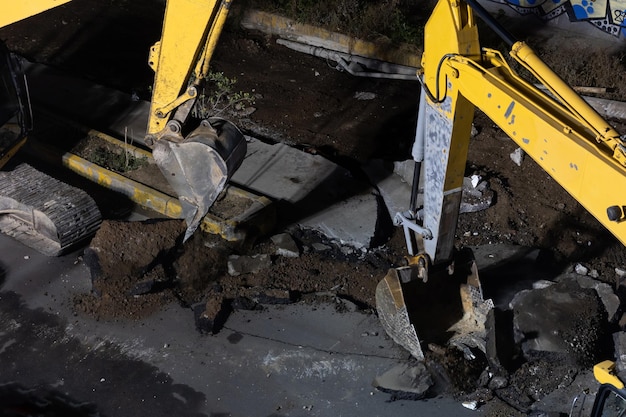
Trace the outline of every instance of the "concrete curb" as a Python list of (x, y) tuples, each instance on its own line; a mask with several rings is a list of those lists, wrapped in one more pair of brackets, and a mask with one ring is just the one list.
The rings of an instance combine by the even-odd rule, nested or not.
[(256, 10), (246, 11), (240, 25), (249, 30), (256, 30), (286, 39), (343, 53), (356, 55), (411, 67), (420, 67), (421, 52), (412, 51), (413, 47), (407, 44), (396, 47), (389, 42), (376, 43), (362, 40), (309, 25), (299, 23), (293, 20), (273, 14)]

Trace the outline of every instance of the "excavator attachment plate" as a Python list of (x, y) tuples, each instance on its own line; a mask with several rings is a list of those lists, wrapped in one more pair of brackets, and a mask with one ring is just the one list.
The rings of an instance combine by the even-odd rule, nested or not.
[(244, 159), (247, 148), (245, 138), (235, 125), (223, 119), (213, 118), (208, 120), (204, 120), (200, 126), (192, 132), (181, 142), (174, 142), (163, 139), (157, 141), (153, 149), (153, 157), (163, 174), (178, 196), (181, 203), (183, 217), (186, 221), (188, 226), (184, 238), (184, 242), (193, 234), (202, 220), (225, 187), (227, 182)]
[(84, 191), (64, 183), (41, 172), (26, 164), (21, 164), (11, 171), (0, 172), (0, 232), (8, 235), (48, 256), (57, 256), (93, 235), (101, 224), (101, 214), (94, 200)]

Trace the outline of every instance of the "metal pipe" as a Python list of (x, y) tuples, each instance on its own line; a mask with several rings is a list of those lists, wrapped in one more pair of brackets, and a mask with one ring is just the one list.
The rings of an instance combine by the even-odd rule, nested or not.
[(477, 0), (464, 0), (482, 20), (500, 37), (502, 38), (509, 47), (512, 47), (518, 40), (504, 28), (483, 6), (479, 4)]

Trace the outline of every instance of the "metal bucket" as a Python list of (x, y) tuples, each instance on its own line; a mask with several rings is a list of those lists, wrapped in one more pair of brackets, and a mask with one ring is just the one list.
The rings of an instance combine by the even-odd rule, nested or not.
[(195, 231), (203, 218), (216, 200), (233, 174), (240, 166), (246, 154), (247, 146), (244, 136), (236, 126), (227, 120), (219, 118), (210, 118), (201, 122), (200, 126), (187, 135), (182, 142), (173, 142), (164, 139), (157, 141), (153, 149), (153, 156), (156, 163), (178, 196), (182, 206), (182, 217), (186, 220), (188, 227), (185, 234), (184, 241), (188, 239)]

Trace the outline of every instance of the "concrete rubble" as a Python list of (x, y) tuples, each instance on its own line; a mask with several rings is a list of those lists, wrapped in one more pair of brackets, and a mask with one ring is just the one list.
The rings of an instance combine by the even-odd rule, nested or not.
[[(597, 383), (590, 369), (600, 359), (616, 357), (619, 377), (626, 381), (626, 331), (610, 334), (620, 316), (620, 300), (613, 288), (589, 275), (579, 275), (574, 265), (566, 272), (548, 279), (535, 273), (534, 279), (515, 284), (515, 273), (524, 269), (523, 264), (535, 265), (538, 253), (527, 248), (501, 248), (490, 250), (489, 246), (475, 248), (479, 269), (486, 271), (483, 290), (501, 299), (496, 286), (507, 286), (502, 280), (494, 279), (494, 275), (511, 279), (516, 292), (505, 297), (509, 302), (505, 304), (499, 301), (495, 308), (490, 310), (485, 320), (485, 341), (484, 358), (486, 365), (477, 385), (484, 387), (467, 396), (462, 403), (472, 409), (479, 409), (494, 397), (523, 413), (535, 415), (566, 415), (572, 410), (588, 415)], [(407, 396), (416, 395), (416, 389), (431, 377), (432, 384), (428, 392), (436, 391), (438, 385), (446, 371), (431, 367), (422, 368), (407, 367), (388, 370), (384, 378), (378, 377), (373, 384), (397, 397), (403, 391)], [(434, 354), (442, 354), (443, 348), (429, 344), (427, 350)], [(521, 392), (515, 378), (525, 378), (526, 390)], [(479, 357), (471, 358), (465, 357), (468, 362), (480, 361)], [(454, 348), (451, 339), (447, 348)], [(495, 253), (504, 254), (499, 260)], [(413, 379), (407, 379), (407, 374), (413, 375)], [(614, 344), (615, 352), (610, 349)]]
[(276, 247), (276, 254), (280, 256), (288, 257), (292, 258), (296, 258), (300, 256), (300, 250), (294, 239), (287, 233), (281, 233), (271, 237), (271, 241), (273, 242)]
[(531, 357), (537, 352), (552, 352), (574, 354), (577, 363), (587, 363), (590, 352), (600, 351), (602, 340), (601, 328), (603, 328), (604, 308), (596, 291), (590, 288), (582, 288), (574, 278), (566, 276), (552, 286), (542, 289), (521, 291), (511, 302), (511, 307), (513, 311), (513, 329), (515, 342), (520, 345), (523, 352), (527, 357)]
[(281, 213), (280, 217), (288, 224), (282, 226), (298, 225), (301, 227), (316, 230), (343, 245), (349, 245), (358, 249), (370, 247), (375, 238), (378, 219), (379, 205), (375, 190), (368, 184), (354, 179), (349, 171), (321, 156), (307, 153), (281, 143), (269, 144), (250, 138), (248, 145), (248, 155), (237, 172), (232, 177), (232, 182), (250, 190), (269, 197), (277, 201)]
[(271, 260), (268, 254), (258, 254), (256, 255), (248, 256), (230, 255), (228, 259), (228, 273), (232, 276), (237, 276), (249, 273), (255, 274), (270, 267), (271, 265)]
[(388, 370), (374, 379), (373, 384), (376, 388), (384, 392), (390, 393), (396, 399), (420, 399), (425, 397), (428, 391), (434, 384), (431, 376), (423, 362), (418, 362), (414, 364), (405, 363), (399, 364)]

